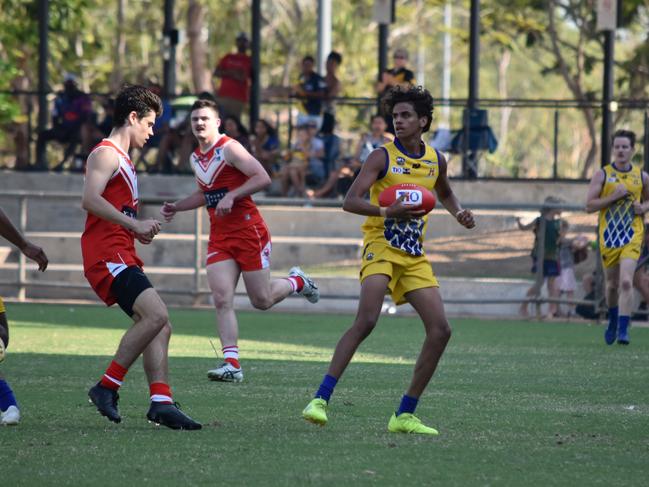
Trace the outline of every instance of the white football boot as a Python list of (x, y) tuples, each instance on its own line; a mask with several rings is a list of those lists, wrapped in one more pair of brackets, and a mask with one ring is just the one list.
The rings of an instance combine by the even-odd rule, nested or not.
[(304, 285), (302, 289), (298, 294), (304, 297), (311, 303), (317, 303), (319, 299), (320, 295), (317, 285), (315, 283), (300, 267), (296, 266), (289, 270), (289, 277), (300, 277), (304, 280)]
[(17, 425), (20, 421), (20, 411), (16, 406), (12, 405), (5, 411), (0, 413), (0, 424), (4, 425), (9, 426)]
[(224, 362), (221, 366), (215, 369), (209, 370), (207, 374), (209, 379), (213, 381), (236, 382), (243, 382), (243, 373), (241, 368), (236, 368), (228, 362)]

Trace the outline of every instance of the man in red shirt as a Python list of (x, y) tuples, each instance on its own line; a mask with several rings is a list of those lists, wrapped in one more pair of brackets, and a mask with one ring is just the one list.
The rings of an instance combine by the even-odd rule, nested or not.
[(251, 58), (247, 53), (249, 42), (248, 36), (244, 32), (240, 32), (236, 38), (237, 53), (227, 53), (218, 63), (214, 71), (214, 76), (220, 78), (221, 82), (217, 92), (217, 100), (220, 110), (222, 118), (229, 116), (233, 116), (240, 120), (244, 108), (248, 101), (252, 74), (252, 62)]
[(255, 158), (235, 140), (219, 132), (220, 120), (217, 105), (211, 100), (196, 100), (191, 111), (191, 127), (199, 145), (190, 158), (190, 163), (197, 179), (198, 189), (189, 196), (174, 203), (164, 203), (161, 213), (167, 223), (171, 221), (177, 212), (190, 210), (206, 205), (210, 218), (210, 233), (207, 251), (207, 277), (216, 309), (218, 331), (221, 340), (224, 362), (220, 367), (208, 371), (208, 379), (240, 383), (243, 379), (243, 373), (238, 359), (238, 326), (233, 306), (235, 289), (241, 274), (250, 300), (254, 308), (266, 310), (295, 292), (301, 295), (313, 304), (319, 300), (318, 286), (298, 267), (292, 267), (287, 278), (271, 279), (270, 270), (271, 239), (268, 229), (251, 196), (271, 183), (270, 177), (259, 161)]
[(142, 86), (127, 86), (121, 90), (116, 99), (113, 128), (109, 136), (94, 148), (88, 158), (82, 201), (82, 206), (88, 213), (81, 244), (85, 276), (99, 297), (109, 306), (116, 303), (133, 319), (133, 325), (123, 336), (113, 360), (97, 384), (88, 391), (89, 398), (103, 416), (116, 423), (122, 421), (117, 406), (119, 389), (130, 366), (142, 354), (144, 369), (149, 383), (151, 404), (147, 416), (150, 421), (175, 429), (197, 430), (202, 426), (179, 410), (173, 399), (168, 382), (168, 350), (171, 328), (166, 307), (142, 270), (143, 263), (135, 251), (134, 238), (143, 244), (149, 244), (160, 230), (160, 222), (153, 219), (137, 220), (138, 192), (136, 171), (127, 153), (131, 147), (141, 148), (152, 135), (156, 116), (160, 116), (162, 103), (158, 96)]

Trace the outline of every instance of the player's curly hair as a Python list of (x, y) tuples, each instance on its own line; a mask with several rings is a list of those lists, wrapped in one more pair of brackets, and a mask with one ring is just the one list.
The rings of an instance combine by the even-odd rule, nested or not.
[(430, 128), (433, 119), (434, 101), (433, 97), (426, 89), (421, 86), (404, 87), (400, 86), (395, 86), (389, 90), (382, 100), (383, 107), (386, 113), (391, 114), (393, 109), (396, 104), (403, 102), (411, 103), (415, 111), (419, 117), (427, 117), (428, 121), (424, 127), (422, 132), (427, 132)]
[(126, 122), (131, 112), (136, 112), (138, 118), (140, 119), (144, 117), (152, 110), (158, 118), (162, 113), (162, 102), (159, 96), (158, 96), (144, 86), (126, 84), (119, 92), (115, 100), (113, 127), (118, 128), (123, 126)]

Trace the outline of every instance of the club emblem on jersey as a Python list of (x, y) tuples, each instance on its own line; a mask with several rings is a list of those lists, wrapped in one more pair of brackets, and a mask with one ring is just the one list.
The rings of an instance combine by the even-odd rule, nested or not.
[(401, 166), (405, 164), (405, 159), (402, 157), (398, 156), (396, 159), (396, 163)]
[(366, 256), (366, 260), (371, 261), (369, 260), (373, 260), (374, 256), (375, 255), (371, 252), (369, 252)]

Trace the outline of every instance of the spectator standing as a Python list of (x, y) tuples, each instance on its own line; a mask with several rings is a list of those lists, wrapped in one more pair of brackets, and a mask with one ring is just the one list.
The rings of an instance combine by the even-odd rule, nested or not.
[(311, 56), (305, 56), (302, 61), (301, 68), (301, 73), (298, 84), (294, 86), (293, 94), (302, 100), (302, 107), (304, 111), (298, 115), (297, 125), (299, 126), (314, 123), (318, 131), (322, 125), (322, 120), (323, 102), (327, 96), (327, 85), (324, 78), (314, 71), (315, 59)]
[(325, 80), (327, 93), (324, 103), (321, 133), (325, 135), (333, 134), (336, 123), (336, 98), (340, 96), (342, 89), (341, 83), (337, 76), (337, 71), (342, 62), (342, 55), (336, 51), (332, 51), (328, 56), (326, 62), (326, 69)]
[(249, 96), (252, 76), (252, 59), (247, 53), (249, 46), (249, 39), (246, 33), (240, 32), (236, 38), (237, 53), (227, 53), (218, 63), (212, 75), (221, 79), (216, 98), (220, 109), (220, 113), (223, 118), (230, 115), (240, 120), (244, 109), (249, 100)]
[[(561, 222), (560, 218), (561, 210), (552, 207), (562, 202), (557, 198), (551, 196), (545, 199), (541, 215), (528, 224), (523, 225), (520, 219), (516, 220), (520, 230), (533, 230), (535, 237), (534, 246), (531, 253), (533, 264), (531, 272), (536, 275), (538, 263), (537, 253), (539, 246), (539, 239), (543, 240), (544, 252), (542, 266), (542, 276), (547, 281), (548, 297), (553, 298), (558, 298), (559, 292), (557, 284), (557, 279), (560, 274), (559, 257), (558, 251), (561, 234)], [(527, 299), (538, 295), (541, 290), (536, 282), (528, 290), (526, 294)], [(558, 309), (557, 303), (551, 302), (548, 309), (548, 317), (556, 316)], [(520, 314), (528, 317), (528, 302), (523, 302), (520, 307)], [(540, 235), (542, 219), (546, 225), (544, 235)]]
[[(402, 47), (395, 50), (393, 55), (394, 67), (385, 71), (381, 74), (381, 78), (376, 85), (376, 91), (380, 99), (392, 88), (396, 86), (401, 86), (405, 88), (416, 85), (415, 73), (407, 67), (409, 56), (408, 51)], [(393, 134), (395, 133), (392, 118), (389, 113), (382, 111), (381, 113), (384, 117), (388, 127), (388, 131)]]

